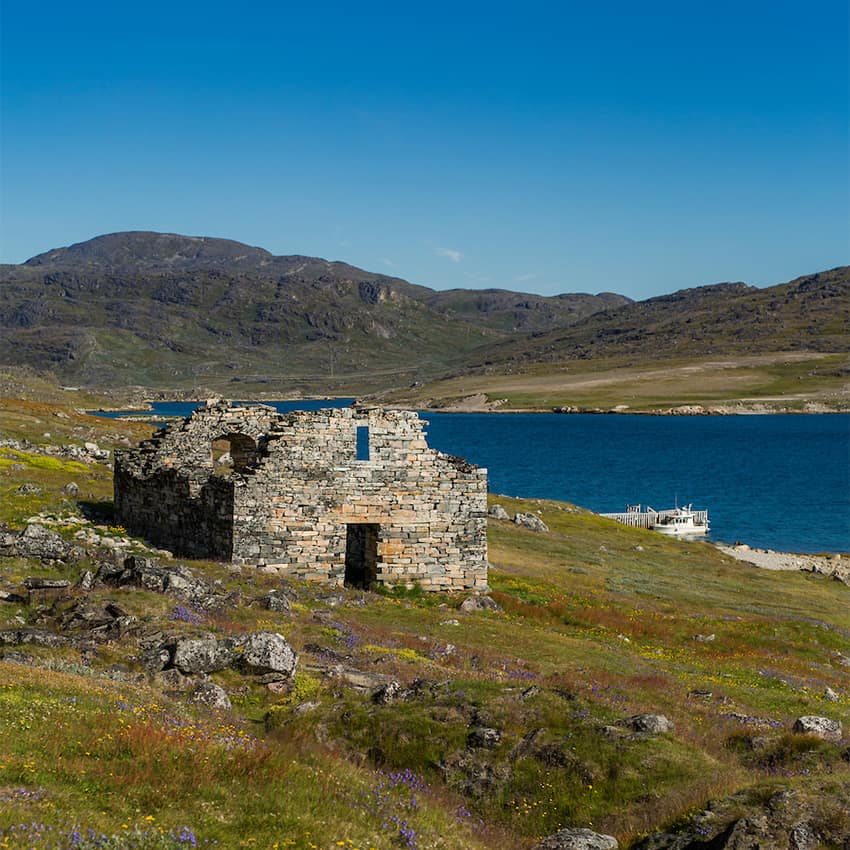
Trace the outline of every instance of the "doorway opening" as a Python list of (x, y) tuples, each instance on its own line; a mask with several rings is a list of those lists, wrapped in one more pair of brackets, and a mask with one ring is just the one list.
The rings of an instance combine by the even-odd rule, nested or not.
[(344, 585), (363, 589), (367, 589), (377, 580), (377, 566), (378, 560), (377, 549), (379, 533), (379, 524), (353, 523), (346, 525), (346, 544)]

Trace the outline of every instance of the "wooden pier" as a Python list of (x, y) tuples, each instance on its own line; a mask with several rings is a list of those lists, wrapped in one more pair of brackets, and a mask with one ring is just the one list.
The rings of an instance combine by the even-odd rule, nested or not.
[[(676, 509), (656, 511), (648, 506), (644, 512), (639, 504), (628, 508), (626, 512), (616, 513), (602, 513), (598, 515), (632, 527), (650, 529), (657, 522), (676, 514)], [(698, 525), (708, 525), (708, 510), (692, 510), (694, 523)]]

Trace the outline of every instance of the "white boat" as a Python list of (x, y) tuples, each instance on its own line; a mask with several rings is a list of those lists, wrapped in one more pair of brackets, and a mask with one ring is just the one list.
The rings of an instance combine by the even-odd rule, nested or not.
[(652, 508), (648, 508), (649, 512), (656, 514), (655, 520), (651, 525), (651, 529), (667, 535), (679, 537), (697, 537), (707, 535), (709, 530), (708, 516), (707, 511), (693, 512), (692, 505), (659, 512), (655, 512)]

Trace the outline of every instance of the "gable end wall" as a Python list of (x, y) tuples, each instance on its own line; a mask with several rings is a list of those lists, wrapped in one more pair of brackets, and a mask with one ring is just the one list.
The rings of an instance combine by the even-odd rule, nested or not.
[[(428, 448), (419, 416), (412, 412), (342, 409), (281, 414), (265, 406), (238, 408), (221, 402), (208, 404), (178, 426), (165, 430), (133, 451), (116, 456), (115, 501), (117, 518), (128, 528), (179, 554), (277, 566), (282, 573), (341, 585), (345, 575), (346, 526), (354, 522), (378, 525), (377, 582), (389, 584), (418, 584), (427, 589), (485, 589), (487, 580), (486, 518), (486, 471)], [(246, 468), (225, 478), (213, 475), (211, 441), (228, 433), (249, 435), (257, 446), (256, 455)], [(357, 460), (356, 427), (369, 427), (369, 460)]]

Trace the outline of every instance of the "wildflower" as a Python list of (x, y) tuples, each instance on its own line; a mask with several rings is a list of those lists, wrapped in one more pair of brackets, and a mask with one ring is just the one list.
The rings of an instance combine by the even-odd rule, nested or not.
[(176, 837), (179, 842), (182, 843), (188, 844), (192, 847), (197, 847), (197, 840), (193, 832), (188, 827), (184, 826), (181, 831)]

